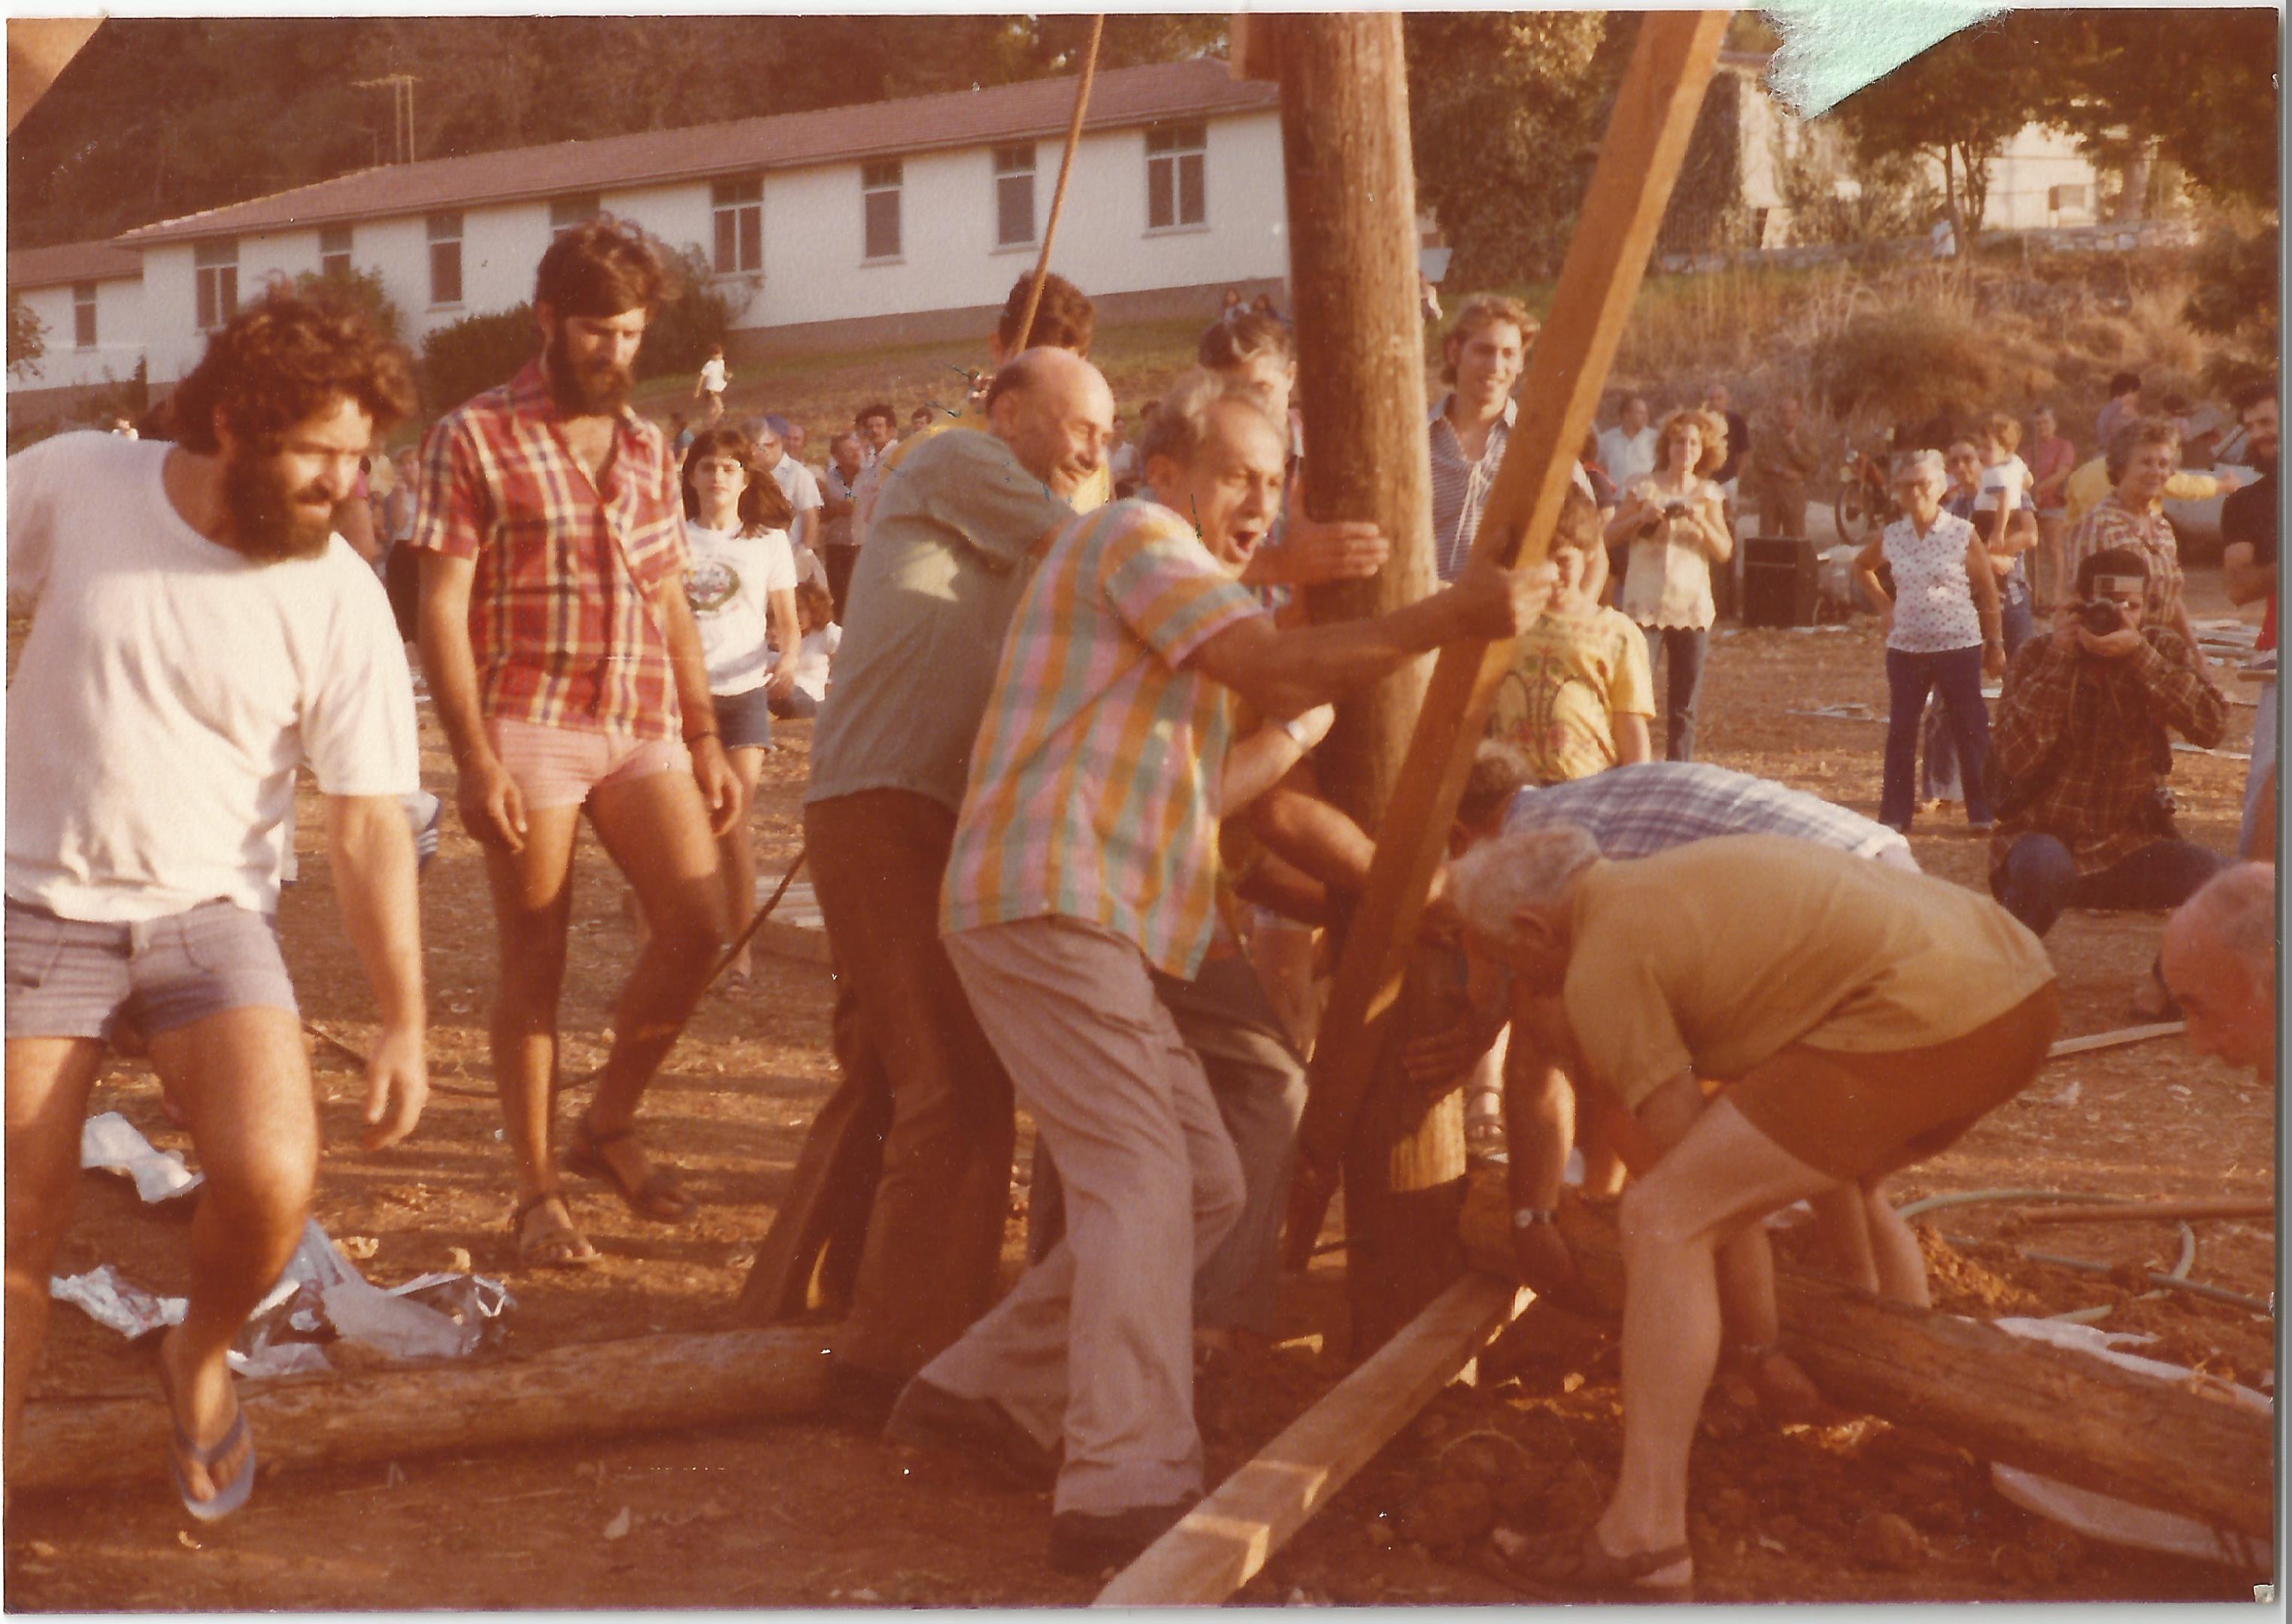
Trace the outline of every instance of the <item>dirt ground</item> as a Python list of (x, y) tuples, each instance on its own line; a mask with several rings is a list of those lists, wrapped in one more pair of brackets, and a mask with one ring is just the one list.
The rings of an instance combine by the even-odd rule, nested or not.
[[(827, 1424), (778, 1424), (276, 1476), (227, 1524), (198, 1528), (176, 1507), (159, 1458), (134, 1488), (18, 1499), (5, 1529), (7, 1606), (24, 1611), (1081, 1604), (1096, 1587), (1046, 1568), (1047, 1497), (1001, 1491), (957, 1464)], [(360, 1078), (333, 1049), (312, 1043), (328, 1150), (317, 1216), (379, 1284), (456, 1266), (508, 1276), (517, 1298), (497, 1358), (603, 1338), (721, 1327), (831, 1074), (827, 970), (765, 955), (751, 989), (707, 999), (650, 1097), (647, 1130), (707, 1203), (695, 1223), (670, 1227), (638, 1220), (593, 1183), (576, 1186), (576, 1213), (606, 1258), (592, 1271), (515, 1273), (505, 1226), (511, 1185), (483, 1053), (494, 945), (478, 854), (450, 817), (423, 890), (436, 1094), (415, 1138), (375, 1155), (356, 1148)], [(1715, 1390), (1694, 1459), (1695, 1541), (1703, 1596), (1732, 1601), (2244, 1599), (2252, 1575), (2080, 1541), (2013, 1507), (1965, 1452), (1876, 1421), (1776, 1429)], [(1464, 1537), (1498, 1510), (1529, 1522), (1579, 1520), (1598, 1506), (1619, 1451), (1613, 1330), (1533, 1307), (1479, 1387), (1452, 1387), (1241, 1593), (1245, 1602), (1463, 1603), (1507, 1599), (1459, 1556)], [(2166, 1041), (2062, 1060), (1946, 1155), (1900, 1180), (1898, 1197), (2012, 1186), (2126, 1196), (2271, 1196), (2276, 1131), (2272, 1090)], [(1880, 725), (1791, 714), (1823, 703), (1885, 704), (1880, 644), (1868, 622), (1843, 631), (1722, 633), (1704, 695), (1704, 754), (1875, 811)], [(2266, 1315), (2182, 1293), (2143, 1301), (2110, 1279), (2021, 1259), (2001, 1206), (1938, 1212), (1927, 1233), (1943, 1308), (1988, 1315), (2110, 1306), (2102, 1328), (2157, 1332), (2151, 1353), (2272, 1388), (2273, 1332)], [(1341, 1266), (1334, 1256), (1282, 1287), (1283, 1347), (1205, 1387), (1199, 1407), (1214, 1479), (1239, 1464), (1344, 1374)], [(334, 912), (315, 806), (304, 807), (301, 884), (286, 895), (282, 922), (308, 1018), (362, 1046), (373, 1009)], [(616, 879), (585, 836), (562, 1025), (569, 1078), (601, 1058), (609, 1001), (633, 956)], [(2119, 1027), (2159, 935), (2158, 917), (2069, 915), (2051, 936), (2071, 1035)], [(181, 1291), (182, 1236), (117, 1180), (90, 1175), (60, 1273), (110, 1261), (149, 1289)], [(149, 1354), (60, 1307), (39, 1391), (49, 1395), (149, 1390)], [(795, 855), (808, 726), (792, 726), (769, 762), (754, 819), (762, 872), (773, 876)], [(2201, 1223), (2192, 1278), (2264, 1298), (2273, 1289), (2273, 1233), (2266, 1221)], [(2186, 832), (2220, 850), (2232, 845), (2242, 760), (2176, 757)], [(2155, 1223), (2046, 1229), (2040, 1248), (2110, 1264), (2173, 1266), (2177, 1230)], [(141, 1065), (117, 1063), (101, 1080), (94, 1108), (120, 1110), (161, 1147), (188, 1150)], [(1923, 816), (1912, 842), (1928, 869), (1979, 886), (1986, 849), (1954, 813)], [(424, 782), (450, 797), (450, 768), (425, 710)], [(2214, 571), (2191, 576), (2197, 616), (2229, 614)], [(1888, 1512), (1917, 1532), (1884, 1552), (1871, 1521)], [(2240, 706), (2227, 749), (2246, 749), (2253, 712)]]

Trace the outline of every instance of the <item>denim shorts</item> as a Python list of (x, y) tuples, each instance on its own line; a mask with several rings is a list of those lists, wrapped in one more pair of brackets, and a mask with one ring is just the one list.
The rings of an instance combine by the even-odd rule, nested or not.
[(131, 924), (69, 921), (12, 897), (4, 902), (6, 1038), (62, 1037), (108, 1040), (123, 1015), (148, 1037), (231, 1009), (259, 1005), (300, 1013), (272, 920), (226, 900), (212, 900), (179, 913)]
[(760, 685), (738, 694), (713, 695), (714, 712), (722, 747), (727, 751), (744, 748), (768, 749), (772, 745), (772, 716), (768, 696), (768, 683)]

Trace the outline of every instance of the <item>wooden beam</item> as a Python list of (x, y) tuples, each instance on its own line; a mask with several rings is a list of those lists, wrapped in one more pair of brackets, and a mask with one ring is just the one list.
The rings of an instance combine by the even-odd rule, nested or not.
[[(1717, 57), (1728, 12), (1645, 12), (1549, 315), (1528, 362), (1517, 421), (1474, 543), (1475, 558), (1540, 562), (1638, 289)], [(1316, 1050), (1311, 1095), (1301, 1130), (1301, 1170), (1325, 1190), (1352, 1131), (1353, 1115), (1376, 1065), (1433, 872), (1511, 648), (1508, 643), (1458, 642), (1441, 650), (1391, 801), (1378, 823), (1376, 859), (1345, 943)]]
[(2223, 1219), (2273, 1218), (2277, 1204), (2272, 1200), (2162, 1200), (2154, 1202), (2046, 1206), (2015, 1209), (2014, 1218), (2022, 1224), (2107, 1223), (2148, 1220)]
[(11, 134), (38, 102), (104, 20), (101, 14), (93, 18), (10, 19), (7, 23), (8, 128)]
[[(2210, 1396), (1959, 1317), (1893, 1303), (1834, 1281), (1777, 1266), (1776, 1294), (1784, 1347), (1833, 1403), (1928, 1430), (1989, 1459), (2264, 1540), (2273, 1529), (2273, 1426), (2269, 1418)], [(1562, 1206), (1562, 1225), (1592, 1299), (1612, 1313), (1620, 1307), (1624, 1270), (1611, 1226), (1572, 1202)], [(1510, 1203), (1501, 1169), (1475, 1174), (1465, 1208), (1465, 1242), (1476, 1268), (1511, 1268)]]
[[(454, 1363), (241, 1384), (240, 1396), (263, 1467), (308, 1468), (737, 1423), (811, 1413), (824, 1399), (827, 1361), (822, 1330), (811, 1329), (678, 1334), (572, 1345), (515, 1361)], [(170, 1418), (154, 1381), (149, 1395), (47, 1400), (28, 1405), (19, 1435), (7, 1440), (8, 1485), (12, 1494), (165, 1478)]]
[[(1373, 521), (1392, 543), (1392, 554), (1376, 579), (1315, 585), (1304, 596), (1317, 623), (1384, 615), (1435, 590), (1415, 193), (1402, 19), (1390, 12), (1258, 18), (1249, 37), (1269, 36), (1279, 75), (1293, 301), (1298, 338), (1298, 401), (1304, 421), (1303, 507), (1318, 519)], [(1345, 1148), (1348, 1322), (1356, 1358), (1400, 1330), (1465, 1271), (1457, 1236), (1465, 1163), (1461, 1098), (1429, 1097), (1402, 1075), (1395, 1043), (1363, 1058), (1367, 1096)], [(1324, 793), (1364, 829), (1376, 827), (1395, 790), (1432, 663), (1422, 659), (1339, 703), (1335, 727), (1313, 762)], [(1343, 911), (1335, 922), (1341, 940), (1352, 930)]]
[(2173, 1021), (2142, 1025), (2058, 1041), (2048, 1050), (2049, 1059), (2139, 1043), (2180, 1034), (2185, 1031), (2185, 1021)]
[(1096, 1606), (1215, 1605), (1241, 1587), (1407, 1423), (1531, 1296), (1510, 1280), (1474, 1272), (1456, 1282), (1406, 1327), (1107, 1584), (1094, 1602)]

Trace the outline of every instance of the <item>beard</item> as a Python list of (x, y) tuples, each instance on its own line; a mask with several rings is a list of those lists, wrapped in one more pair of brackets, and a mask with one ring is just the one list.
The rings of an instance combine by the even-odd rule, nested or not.
[(561, 413), (569, 417), (617, 414), (625, 405), (634, 384), (633, 370), (609, 361), (594, 361), (583, 367), (571, 359), (563, 326), (560, 326), (545, 345), (545, 359), (553, 400)]
[[(223, 493), (236, 550), (254, 561), (264, 564), (319, 557), (331, 543), (333, 505), (320, 487), (295, 490), (273, 460), (251, 453), (225, 460)], [(315, 518), (301, 505), (306, 501), (324, 507)]]

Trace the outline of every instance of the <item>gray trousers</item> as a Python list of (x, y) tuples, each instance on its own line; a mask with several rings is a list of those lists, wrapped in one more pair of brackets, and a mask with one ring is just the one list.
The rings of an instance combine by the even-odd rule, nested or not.
[(1240, 1168), (1197, 1057), (1182, 1039), (1135, 945), (1100, 927), (1054, 916), (979, 928), (946, 937), (949, 961), (1064, 1176), (1069, 1233), (999, 1303), (921, 1372), (918, 1379), (964, 1397), (994, 1399), (1045, 1446), (1064, 1443), (1053, 1509), (1102, 1514), (1172, 1502), (1201, 1490), (1202, 1454), (1192, 1404), (1191, 1281), (1235, 1224), (1245, 1201)]
[[(1197, 1329), (1236, 1329), (1271, 1339), (1274, 1332), (1279, 1241), (1295, 1161), (1295, 1138), (1306, 1099), (1305, 1071), (1251, 963), (1239, 953), (1207, 961), (1192, 982), (1154, 971), (1152, 982), (1183, 1041), (1202, 1062), (1207, 1084), (1239, 1161), (1246, 1195), (1240, 1218), (1194, 1279), (1194, 1323)], [(1039, 1140), (1035, 1152), (1029, 1205), (1029, 1253), (1039, 1263), (1064, 1232), (1063, 1193), (1054, 1158)]]

